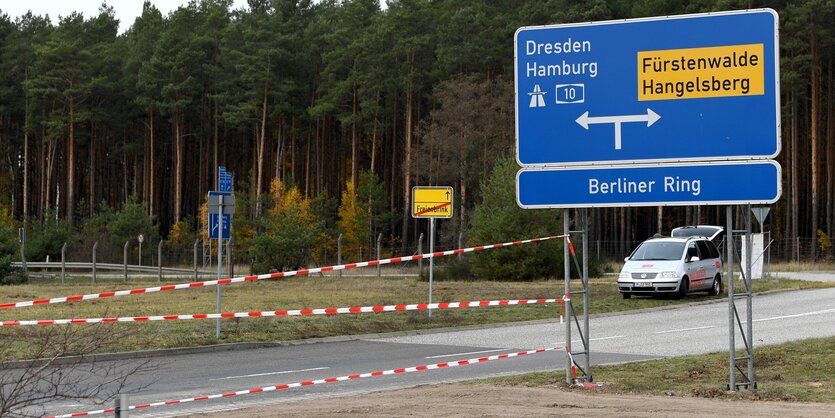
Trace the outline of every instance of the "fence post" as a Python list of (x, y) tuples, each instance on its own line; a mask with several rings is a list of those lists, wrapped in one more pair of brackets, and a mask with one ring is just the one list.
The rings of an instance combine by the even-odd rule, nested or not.
[[(379, 260), (381, 259), (381, 248), (382, 234), (381, 232), (378, 236), (376, 244), (376, 259)], [(377, 268), (377, 278), (379, 279), (381, 276), (381, 267), (378, 263)]]
[(163, 242), (161, 239), (158, 245), (158, 279), (161, 283), (162, 279), (162, 252)]
[(232, 266), (232, 251), (231, 253), (232, 245), (232, 240), (231, 235), (230, 237), (227, 241), (226, 247), (227, 269), (227, 277), (233, 277), (234, 273), (234, 270)]
[(124, 269), (124, 281), (127, 282), (128, 274), (128, 251), (129, 241), (126, 241), (124, 247), (123, 253)]
[(93, 246), (92, 249), (92, 283), (95, 284), (96, 282), (96, 255), (97, 251), (98, 241), (96, 241)]
[(797, 237), (795, 237), (795, 261), (799, 263), (800, 261), (800, 240), (799, 236)]
[(195, 240), (194, 247), (194, 257), (193, 261), (194, 265), (194, 281), (198, 281), (198, 272), (197, 268), (198, 256), (198, 247), (200, 239), (199, 238)]
[(62, 286), (65, 282), (65, 255), (66, 251), (67, 243), (62, 244), (61, 253), (61, 280)]
[[(337, 245), (338, 243), (337, 250), (337, 263), (338, 265), (342, 265), (342, 250), (343, 234), (339, 234)], [(338, 278), (342, 280), (342, 275), (343, 271), (341, 268), (338, 273)]]
[[(419, 255), (423, 255), (423, 249), (422, 245), (423, 245), (424, 234), (422, 232), (419, 236), (418, 245), (418, 253)], [(422, 277), (422, 271), (423, 259), (419, 257), (418, 262), (418, 279), (420, 280)]]
[[(458, 249), (463, 248), (463, 231), (461, 231), (460, 233), (459, 231), (458, 242)], [(457, 256), (457, 260), (460, 261), (461, 261), (463, 257), (463, 253), (459, 253)]]
[(114, 414), (116, 418), (127, 418), (129, 413), (129, 403), (127, 394), (120, 394), (118, 398), (116, 398), (115, 403), (115, 407)]
[(28, 271), (25, 253), (26, 236), (26, 232), (25, 228), (20, 228), (19, 231), (20, 250), (22, 266), (24, 271), (24, 274), (27, 279), (27, 283), (31, 283), (31, 278), (28, 273)]

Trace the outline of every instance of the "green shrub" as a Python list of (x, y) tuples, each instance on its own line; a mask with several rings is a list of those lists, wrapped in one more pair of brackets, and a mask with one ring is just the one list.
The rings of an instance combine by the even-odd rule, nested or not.
[(0, 285), (13, 285), (25, 283), (25, 278), (18, 270), (11, 267), (12, 258), (12, 254), (6, 254), (4, 255), (0, 255)]
[[(503, 157), (498, 160), (489, 177), (481, 183), (482, 202), (476, 205), (470, 235), (472, 241), (480, 245), (562, 234), (562, 212), (557, 210), (522, 209), (516, 204), (516, 193), (515, 178), (518, 167), (512, 157)], [(475, 275), (483, 279), (506, 280), (529, 280), (546, 277), (563, 277), (563, 244), (561, 239), (543, 242), (477, 252), (470, 256), (470, 265)]]

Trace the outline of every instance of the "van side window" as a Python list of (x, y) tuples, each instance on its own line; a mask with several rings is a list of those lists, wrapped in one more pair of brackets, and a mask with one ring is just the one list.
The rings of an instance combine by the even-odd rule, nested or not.
[(714, 258), (711, 253), (706, 241), (697, 241), (696, 243), (700, 253), (701, 254), (700, 259), (702, 260), (706, 260), (712, 258)]
[(698, 251), (694, 242), (691, 242), (688, 246), (687, 250), (686, 259), (687, 260), (689, 261), (694, 256), (698, 257), (699, 255)]
[(717, 258), (717, 259), (721, 257), (718, 250), (715, 245), (711, 241), (707, 241), (706, 244), (710, 252), (711, 256), (711, 258)]

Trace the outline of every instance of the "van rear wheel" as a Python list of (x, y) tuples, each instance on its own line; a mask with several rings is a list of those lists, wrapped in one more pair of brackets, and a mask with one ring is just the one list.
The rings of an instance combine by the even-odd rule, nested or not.
[(717, 296), (721, 294), (723, 289), (722, 286), (721, 278), (719, 274), (717, 274), (714, 279), (713, 284), (711, 288), (707, 293), (711, 296)]

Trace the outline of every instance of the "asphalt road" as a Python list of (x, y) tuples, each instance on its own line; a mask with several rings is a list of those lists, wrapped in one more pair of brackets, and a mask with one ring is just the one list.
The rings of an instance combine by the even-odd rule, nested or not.
[[(565, 345), (565, 326), (557, 321), (526, 323), (480, 329), (455, 330), (417, 335), (210, 353), (177, 355), (159, 359), (160, 372), (136, 382), (152, 384), (148, 389), (130, 393), (130, 404), (188, 398), (266, 386), (479, 357), (546, 347)], [(724, 351), (728, 349), (729, 310), (726, 298), (714, 303), (682, 306), (613, 315), (593, 316), (590, 321), (592, 364), (627, 362), (661, 357)], [(131, 413), (131, 417), (172, 416), (242, 408), (309, 398), (342, 395), (535, 371), (560, 370), (566, 365), (563, 351), (538, 354), (455, 368), (368, 378), (265, 393), (161, 407)], [(753, 297), (753, 320), (755, 347), (805, 338), (835, 336), (835, 288), (768, 294)], [(98, 409), (103, 407), (69, 401), (49, 405), (48, 414), (65, 413)], [(577, 351), (580, 345), (575, 328), (572, 343)], [(745, 318), (743, 300), (738, 302), (740, 317)], [(742, 348), (742, 341), (738, 336), (737, 347)]]

